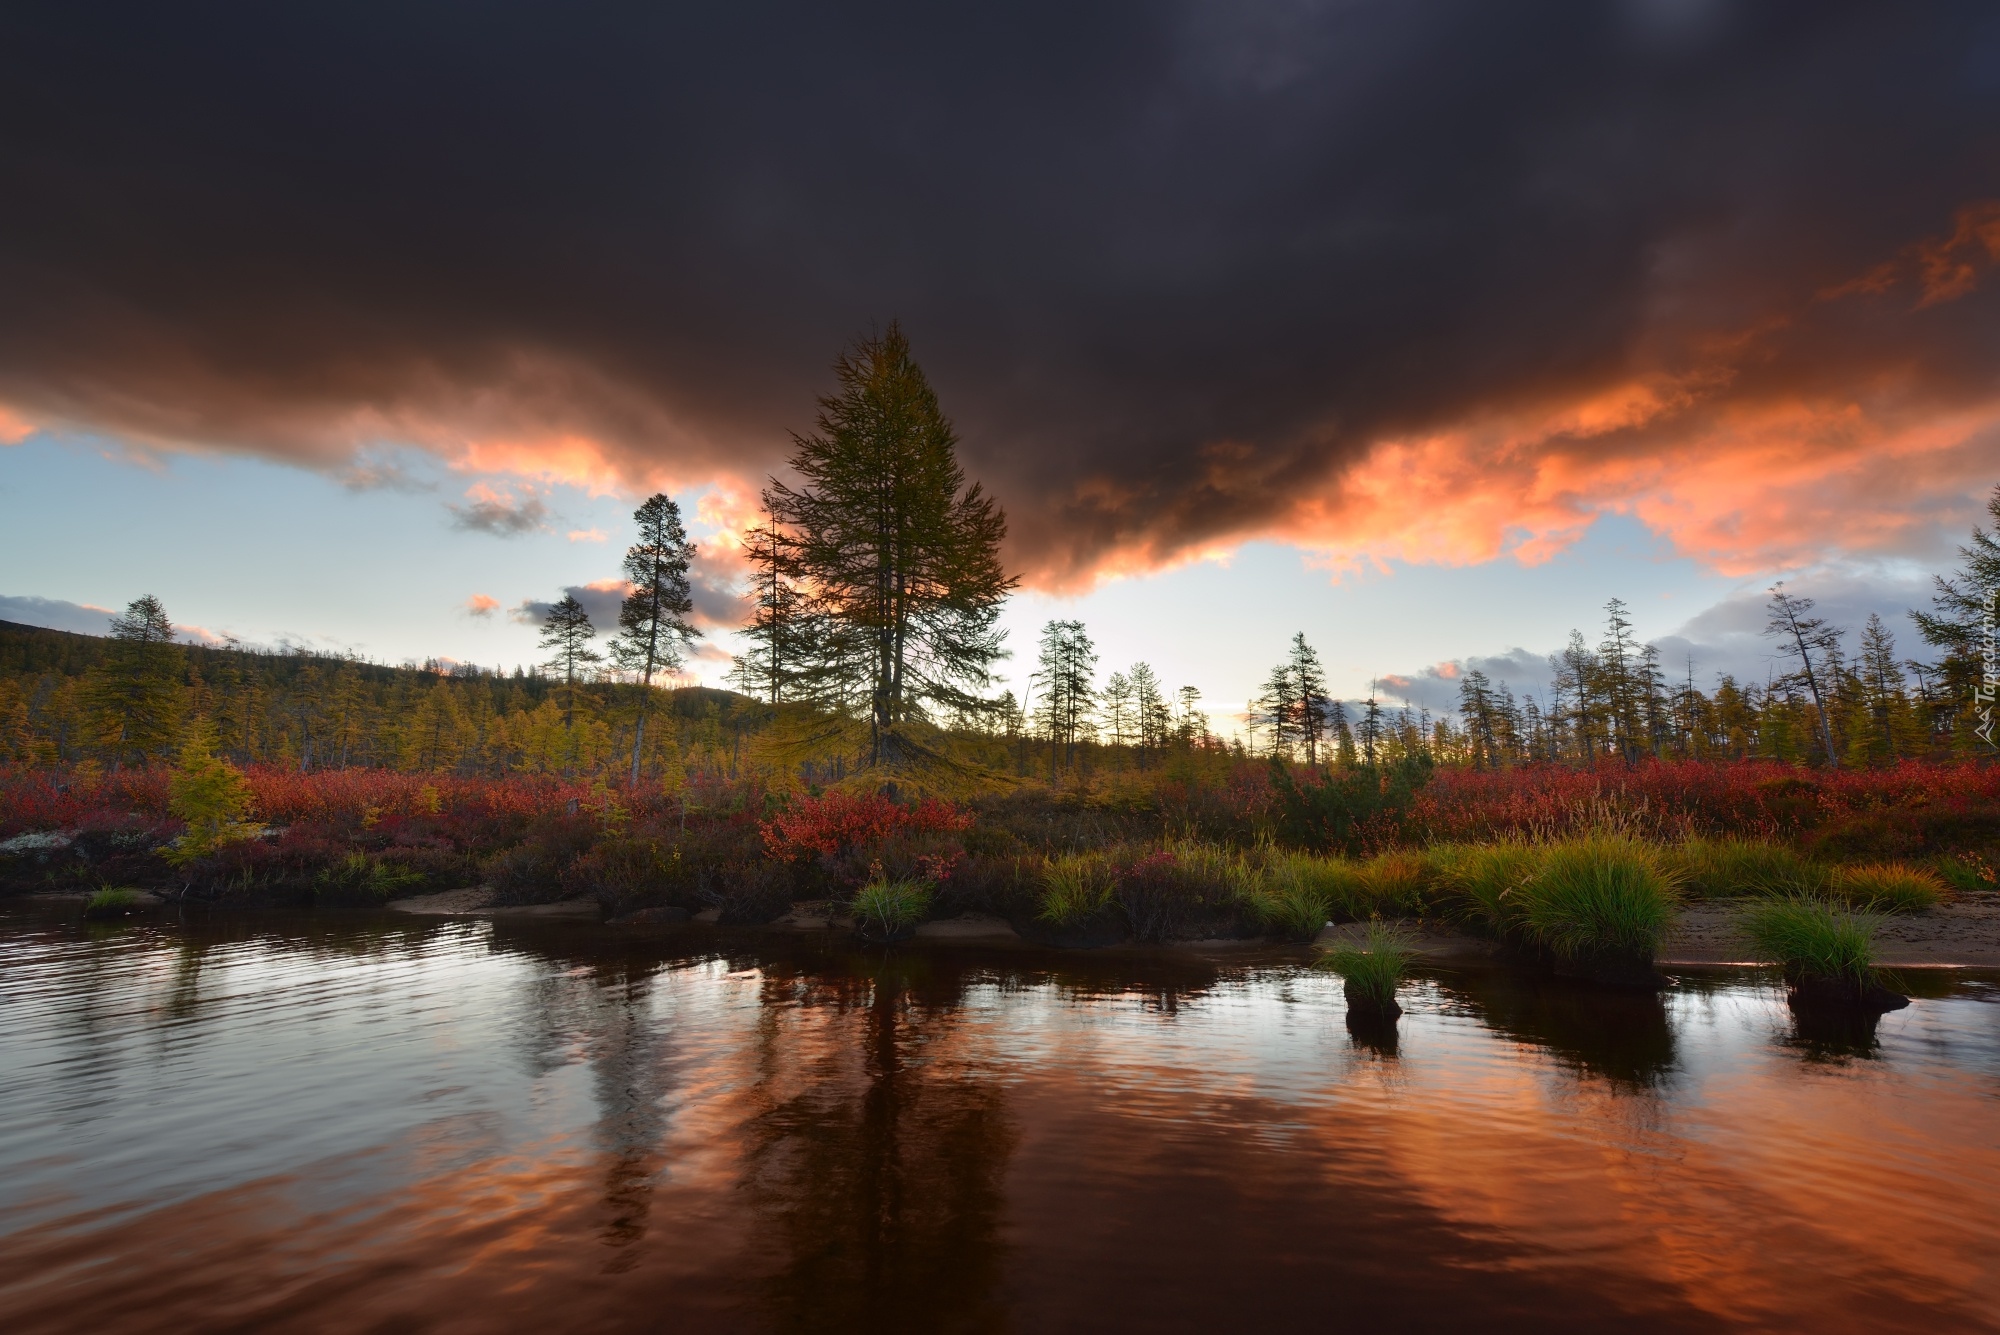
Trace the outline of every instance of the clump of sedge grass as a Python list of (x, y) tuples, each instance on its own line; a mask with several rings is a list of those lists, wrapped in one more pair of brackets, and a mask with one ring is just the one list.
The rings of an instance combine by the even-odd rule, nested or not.
[(1041, 877), (1042, 889), (1037, 917), (1058, 927), (1074, 926), (1088, 920), (1105, 907), (1114, 888), (1110, 865), (1100, 853), (1088, 852), (1065, 854), (1050, 858), (1044, 864)]
[(1955, 891), (1976, 893), (1994, 890), (2000, 885), (1990, 864), (1977, 852), (1964, 852), (1955, 856), (1947, 855), (1938, 857), (1933, 864), (1939, 877)]
[(1861, 988), (1874, 978), (1874, 935), (1880, 920), (1877, 914), (1844, 911), (1819, 900), (1803, 896), (1766, 899), (1749, 907), (1740, 923), (1742, 931), (1760, 960), (1781, 967), (1789, 982), (1820, 981), (1847, 983)]
[(1672, 926), (1678, 905), (1678, 885), (1650, 846), (1626, 835), (1597, 833), (1548, 845), (1539, 868), (1508, 895), (1518, 903), (1518, 929), (1536, 944), (1567, 960), (1607, 955), (1652, 959)]
[(1247, 902), (1254, 905), (1267, 889), (1263, 872), (1237, 852), (1214, 844), (1184, 838), (1166, 841), (1161, 851), (1170, 854), (1181, 875), (1211, 903)]
[(1705, 900), (1758, 895), (1790, 896), (1820, 893), (1827, 885), (1828, 870), (1787, 846), (1760, 840), (1733, 837), (1718, 839), (1691, 838), (1666, 848), (1664, 855), (1665, 864), (1678, 874), (1688, 894)]
[(128, 888), (114, 888), (106, 887), (95, 892), (86, 900), (85, 914), (111, 914), (121, 912), (137, 906), (142, 902), (141, 892)]
[(915, 881), (875, 881), (857, 892), (851, 904), (851, 911), (857, 926), (865, 932), (885, 938), (892, 937), (914, 926), (922, 920), (930, 905), (930, 891), (923, 883)]
[(1518, 917), (1522, 904), (1516, 893), (1540, 868), (1545, 848), (1515, 838), (1488, 844), (1438, 844), (1429, 851), (1436, 878), (1448, 895), (1453, 916), (1497, 934), (1506, 932)]
[(1831, 889), (1834, 895), (1850, 904), (1887, 912), (1917, 912), (1934, 908), (1947, 897), (1947, 886), (1933, 873), (1901, 864), (1876, 863), (1838, 868), (1833, 872)]
[(318, 892), (332, 897), (371, 900), (388, 900), (398, 892), (420, 884), (424, 877), (408, 869), (396, 867), (358, 851), (322, 869), (315, 875), (315, 887)]
[(1421, 853), (1409, 851), (1394, 851), (1378, 854), (1360, 868), (1372, 910), (1380, 912), (1420, 914), (1426, 906), (1433, 879), (1430, 861)]
[(1350, 999), (1385, 1010), (1394, 1005), (1396, 993), (1414, 951), (1413, 941), (1405, 929), (1375, 919), (1368, 922), (1364, 938), (1358, 942), (1342, 942), (1327, 950), (1315, 963), (1315, 967), (1338, 973), (1344, 980)]
[(1251, 903), (1259, 919), (1288, 938), (1305, 941), (1316, 935), (1329, 922), (1333, 909), (1333, 897), (1323, 878), (1315, 875), (1312, 863), (1320, 861), (1309, 856), (1280, 856), (1267, 867), (1264, 887)]

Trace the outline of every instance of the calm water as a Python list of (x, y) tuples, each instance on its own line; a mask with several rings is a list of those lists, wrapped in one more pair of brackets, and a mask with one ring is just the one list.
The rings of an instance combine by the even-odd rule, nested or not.
[(1488, 969), (1423, 977), (1396, 1038), (1349, 1034), (1338, 986), (1280, 952), (1219, 962), (907, 950), (869, 954), (834, 943), (615, 934), (593, 926), (270, 918), (85, 928), (52, 910), (16, 907), (0, 916), (0, 1321), (5, 1330), (1220, 1330), (1280, 1322), (1406, 1330), (2000, 1330), (2000, 987), (1960, 977), (1865, 1034), (1798, 1035), (1781, 1000), (1747, 974), (1690, 979), (1661, 1001), (1557, 988)]

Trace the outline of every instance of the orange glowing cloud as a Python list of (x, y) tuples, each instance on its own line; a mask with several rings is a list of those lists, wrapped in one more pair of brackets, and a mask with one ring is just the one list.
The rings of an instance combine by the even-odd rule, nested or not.
[(464, 605), (464, 609), (467, 614), (476, 617), (489, 617), (501, 606), (496, 598), (482, 593), (475, 593), (469, 597)]
[(4, 404), (0, 404), (0, 445), (10, 445), (19, 444), (38, 429), (29, 419)]

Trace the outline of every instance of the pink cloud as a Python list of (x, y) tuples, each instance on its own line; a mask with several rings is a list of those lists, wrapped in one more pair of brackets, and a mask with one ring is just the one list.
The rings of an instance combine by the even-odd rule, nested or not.
[(468, 615), (478, 617), (490, 617), (501, 605), (495, 597), (482, 593), (475, 593), (469, 597), (464, 605), (464, 610)]

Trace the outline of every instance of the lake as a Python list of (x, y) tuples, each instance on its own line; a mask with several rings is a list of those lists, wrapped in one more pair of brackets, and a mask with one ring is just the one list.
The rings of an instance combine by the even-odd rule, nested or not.
[(0, 913), (0, 1319), (6, 1331), (279, 1330), (1219, 1331), (1282, 1323), (1334, 1330), (2000, 1330), (2000, 978), (1970, 972), (1914, 977), (1919, 999), (1869, 1031), (1800, 1032), (1777, 989), (1750, 971), (1690, 973), (1662, 997), (1603, 992), (1491, 966), (1418, 973), (1394, 1030), (1349, 1032), (1340, 985), (1285, 948), (1149, 955), (895, 947), (692, 927), (622, 932), (589, 924), (265, 914), (83, 925), (74, 905), (16, 902)]

